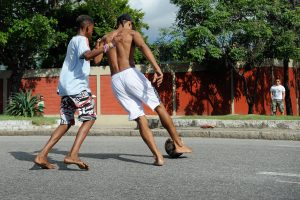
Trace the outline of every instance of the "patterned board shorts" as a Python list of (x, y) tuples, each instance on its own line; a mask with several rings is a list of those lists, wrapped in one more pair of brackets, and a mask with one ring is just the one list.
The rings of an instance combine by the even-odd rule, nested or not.
[(280, 112), (283, 113), (284, 111), (284, 104), (283, 100), (279, 100), (274, 99), (273, 98), (272, 103), (271, 107), (272, 106), (271, 108), (274, 114), (275, 113), (277, 109), (277, 105), (278, 107)]
[(92, 98), (91, 94), (86, 91), (82, 91), (82, 92), (76, 95), (67, 96), (63, 96), (61, 99), (61, 109), (60, 107), (61, 123), (59, 124), (66, 124), (73, 125), (75, 124), (74, 115), (77, 109), (78, 111), (78, 120), (83, 122), (86, 121), (92, 120), (96, 120), (96, 114), (94, 108), (94, 101)]

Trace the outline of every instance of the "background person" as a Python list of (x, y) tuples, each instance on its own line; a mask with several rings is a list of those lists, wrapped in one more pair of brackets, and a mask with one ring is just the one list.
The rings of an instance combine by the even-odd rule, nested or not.
[(276, 115), (277, 110), (277, 106), (282, 116), (284, 113), (284, 105), (285, 93), (285, 89), (281, 84), (280, 78), (278, 76), (275, 81), (275, 85), (272, 86), (270, 90), (271, 98), (271, 113), (272, 115)]
[(45, 106), (44, 97), (41, 95), (37, 104), (38, 113), (37, 114), (38, 116), (42, 116), (44, 112)]

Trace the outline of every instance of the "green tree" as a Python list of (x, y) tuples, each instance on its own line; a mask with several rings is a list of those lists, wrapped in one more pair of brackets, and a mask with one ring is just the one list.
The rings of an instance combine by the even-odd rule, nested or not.
[[(272, 41), (282, 33), (275, 30), (280, 30), (285, 24), (277, 24), (278, 28), (273, 25), (270, 17), (271, 13), (275, 19), (281, 19), (291, 9), (286, 9), (290, 2), (277, 0), (272, 1), (262, 0), (221, 0), (171, 0), (171, 2), (178, 6), (179, 10), (177, 16), (177, 25), (182, 30), (186, 40), (185, 48), (189, 56), (191, 61), (199, 63), (207, 63), (211, 60), (218, 60), (222, 67), (229, 69), (234, 69), (242, 80), (244, 89), (243, 92), (246, 97), (248, 105), (248, 114), (253, 113), (253, 106), (256, 99), (257, 90), (257, 85), (260, 73), (260, 67), (266, 58), (280, 58), (278, 53), (275, 54), (273, 49), (280, 49), (278, 43)], [(236, 68), (238, 63), (242, 65), (245, 70), (258, 67), (255, 74), (255, 84), (251, 92), (249, 86), (243, 72)], [(294, 24), (299, 23), (298, 15), (296, 9), (293, 11), (294, 17), (287, 15), (294, 21), (293, 28), (289, 27), (289, 31), (294, 30), (288, 37), (297, 38), (296, 25)], [(287, 44), (291, 50), (290, 52), (295, 52), (296, 42), (291, 46)], [(270, 44), (276, 44), (271, 47)], [(276, 10), (277, 12), (271, 11)]]
[(22, 76), (25, 69), (35, 68), (39, 67), (39, 62), (43, 60), (49, 54), (47, 54), (49, 47), (53, 46), (58, 45), (60, 41), (65, 39), (66, 35), (62, 33), (56, 32), (53, 27), (57, 22), (55, 19), (48, 19), (47, 17), (40, 15), (36, 15), (32, 17), (19, 20), (14, 20), (14, 24), (7, 30), (6, 35), (7, 39), (5, 44), (0, 47), (1, 54), (1, 60), (4, 64), (8, 65), (9, 69), (13, 71), (12, 80), (12, 93), (18, 91), (19, 87), (20, 80)]
[(290, 59), (296, 60), (300, 60), (300, 6), (296, 7), (296, 1), (291, 1), (291, 4), (285, 1), (277, 1), (275, 5), (277, 5), (270, 8), (269, 14), (268, 21), (271, 25), (274, 33), (272, 38), (270, 41), (270, 49), (272, 54), (271, 56), (278, 59), (283, 60), (284, 72), (284, 79), (283, 83), (286, 90), (286, 94), (285, 98), (287, 115), (293, 115), (292, 109), (292, 105), (290, 96), (289, 77), (289, 63)]
[(0, 28), (1, 26), (0, 39), (0, 61), (9, 67), (9, 69), (13, 72), (11, 80), (12, 84), (11, 92), (14, 93), (18, 91), (21, 78), (25, 69), (40, 67), (40, 63), (44, 58), (48, 56), (48, 49), (59, 44), (59, 42), (65, 40), (66, 36), (64, 33), (58, 32), (54, 29), (57, 24), (57, 20), (43, 16), (47, 10), (47, 6), (41, 1), (30, 1), (28, 2), (24, 0), (6, 0), (1, 3), (1, 13)]
[[(138, 30), (142, 28), (147, 28), (147, 25), (142, 22), (143, 14), (140, 10), (136, 10), (129, 7), (128, 0), (87, 0), (83, 1), (77, 0), (36, 0), (32, 1), (24, 0), (2, 0), (0, 3), (1, 7), (0, 18), (0, 63), (7, 65), (9, 70), (12, 70), (12, 93), (17, 92), (20, 86), (20, 81), (25, 69), (45, 68), (54, 67), (61, 67), (65, 55), (68, 42), (76, 33), (75, 21), (77, 16), (81, 14), (89, 14), (95, 21), (95, 32), (93, 40), (94, 41), (115, 27), (117, 17), (123, 13), (128, 13), (132, 15), (135, 20), (135, 24)], [(137, 59), (142, 58), (137, 54)]]
[[(52, 67), (61, 67), (65, 55), (65, 51), (68, 45), (67, 41), (71, 39), (76, 33), (76, 26), (75, 21), (78, 16), (82, 14), (86, 14), (92, 17), (95, 21), (95, 25), (93, 37), (92, 41), (96, 41), (96, 39), (100, 38), (108, 32), (113, 30), (116, 25), (116, 20), (118, 16), (124, 13), (129, 13), (134, 19), (136, 28), (140, 31), (143, 28), (148, 28), (147, 24), (143, 23), (144, 13), (139, 10), (132, 9), (128, 4), (128, 0), (95, 0), (75, 1), (69, 0), (71, 1), (50, 1), (48, 2), (51, 8), (48, 15), (58, 20), (58, 24), (56, 28), (58, 31), (66, 33), (68, 36), (66, 41), (62, 42), (57, 46), (49, 49), (50, 56), (43, 62), (43, 67), (47, 68)], [(140, 53), (136, 53), (136, 59), (138, 63), (142, 59)], [(102, 60), (102, 64), (106, 65), (108, 64), (106, 59)], [(95, 44), (91, 43), (90, 45), (91, 47)]]
[[(273, 34), (272, 29), (267, 20), (268, 10), (270, 5), (267, 1), (261, 0), (256, 0), (252, 1), (243, 1), (235, 2), (234, 6), (228, 6), (229, 9), (237, 9), (240, 7), (239, 11), (231, 10), (230, 13), (235, 13), (232, 18), (239, 19), (233, 22), (231, 29), (233, 34), (232, 41), (232, 45), (229, 50), (228, 57), (231, 61), (231, 65), (236, 72), (237, 75), (242, 79), (243, 85), (243, 92), (246, 98), (248, 106), (248, 114), (253, 114), (253, 108), (256, 101), (257, 93), (258, 83), (261, 73), (261, 68), (267, 56), (269, 51), (268, 44)], [(256, 67), (256, 70), (253, 77), (254, 81), (254, 86), (250, 92), (250, 87), (249, 83), (244, 75), (244, 71), (246, 71), (251, 68)], [(244, 70), (242, 71), (236, 68), (236, 62), (242, 62), (243, 64)]]
[(179, 62), (179, 60), (184, 61), (188, 59), (184, 56), (186, 55), (184, 46), (185, 44), (185, 38), (183, 35), (182, 31), (180, 29), (173, 27), (169, 27), (171, 28), (164, 28), (160, 29), (160, 33), (158, 38), (154, 43), (152, 47), (154, 50), (154, 52), (161, 63), (165, 62), (168, 63), (175, 62)]
[[(172, 2), (179, 6), (179, 12), (177, 16), (177, 20), (178, 26), (185, 32), (186, 40), (187, 52), (191, 58), (191, 61), (202, 63), (208, 62), (211, 60), (218, 60), (222, 67), (229, 69), (233, 68), (242, 79), (244, 88), (243, 92), (246, 97), (248, 105), (248, 113), (253, 113), (253, 108), (256, 91), (251, 95), (244, 73), (239, 71), (236, 67), (238, 62), (242, 62), (246, 69), (250, 69), (255, 66), (260, 66), (262, 62), (265, 49), (266, 40), (270, 36), (271, 32), (265, 22), (261, 4), (258, 0), (252, 1), (216, 1), (214, 0), (182, 1), (173, 0)], [(256, 76), (255, 87), (256, 90), (258, 77)], [(259, 75), (259, 69), (256, 74)]]

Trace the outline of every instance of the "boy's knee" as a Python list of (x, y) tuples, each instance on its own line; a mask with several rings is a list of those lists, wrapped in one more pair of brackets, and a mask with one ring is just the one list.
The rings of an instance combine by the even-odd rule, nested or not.
[(86, 120), (82, 121), (82, 124), (92, 124), (93, 125), (94, 124), (96, 120), (94, 119), (89, 119), (91, 120)]
[(155, 109), (154, 109), (156, 112), (164, 109), (165, 108), (161, 102), (158, 106), (157, 105)]
[(141, 116), (140, 116), (133, 120), (139, 123), (144, 122), (142, 121), (147, 121), (147, 117), (146, 119), (145, 115)]

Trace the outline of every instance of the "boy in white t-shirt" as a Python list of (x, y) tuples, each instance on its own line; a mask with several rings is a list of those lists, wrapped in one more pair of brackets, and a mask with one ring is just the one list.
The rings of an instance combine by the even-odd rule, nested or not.
[(63, 65), (60, 75), (58, 89), (58, 93), (61, 97), (60, 111), (61, 115), (61, 120), (60, 124), (52, 134), (49, 140), (41, 151), (34, 160), (35, 163), (42, 168), (47, 169), (52, 169), (56, 167), (53, 164), (49, 163), (47, 157), (48, 153), (59, 140), (68, 130), (74, 124), (74, 114), (77, 109), (79, 114), (78, 119), (83, 122), (77, 133), (77, 135), (73, 145), (69, 153), (64, 159), (64, 163), (69, 164), (76, 164), (79, 168), (88, 170), (89, 166), (79, 159), (78, 155), (80, 147), (86, 137), (96, 118), (96, 114), (94, 110), (94, 101), (93, 101), (89, 84), (90, 60), (106, 51), (114, 46), (110, 44), (103, 45), (97, 41), (96, 47), (92, 50), (90, 49), (89, 44), (94, 28), (94, 23), (92, 18), (86, 15), (80, 15), (76, 20), (78, 30), (77, 35), (72, 38), (68, 45), (67, 53)]
[(272, 115), (276, 115), (277, 107), (277, 105), (282, 116), (284, 113), (284, 105), (285, 93), (285, 89), (281, 84), (281, 82), (279, 78), (276, 79), (276, 84), (272, 86), (270, 90), (271, 96), (271, 101), (272, 99), (271, 105), (271, 109)]

